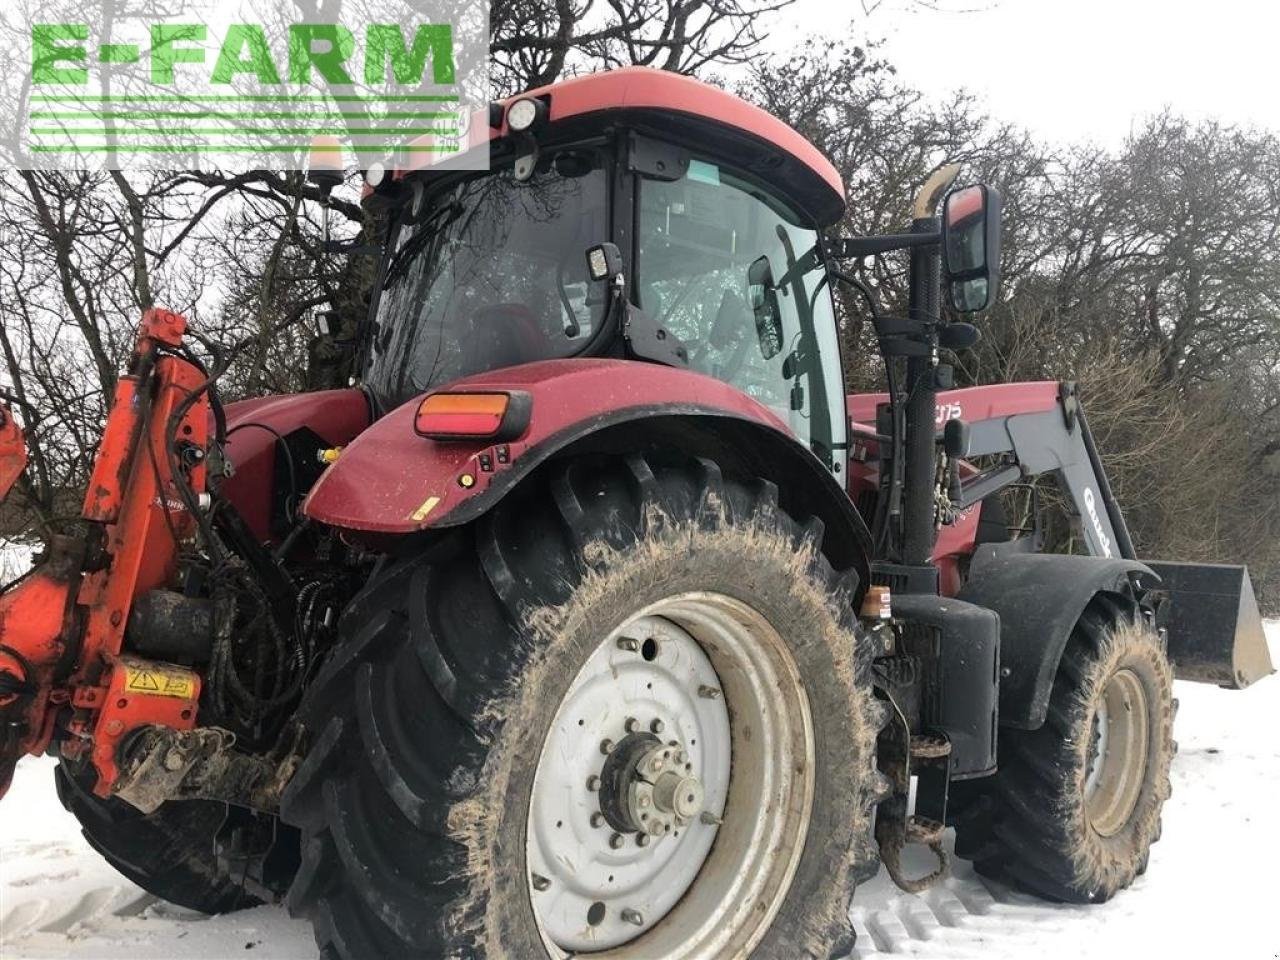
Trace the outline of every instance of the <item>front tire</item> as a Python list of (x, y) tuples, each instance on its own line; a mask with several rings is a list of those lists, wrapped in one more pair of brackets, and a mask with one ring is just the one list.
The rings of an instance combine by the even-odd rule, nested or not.
[[(344, 621), (345, 643), (314, 685), (305, 714), (315, 744), (284, 797), (283, 816), (305, 830), (303, 866), (288, 900), (293, 911), (312, 920), (324, 956), (552, 958), (590, 947), (611, 958), (833, 957), (853, 947), (848, 910), (856, 870), (874, 859), (870, 811), (880, 790), (873, 745), (884, 711), (870, 694), (870, 656), (859, 648), (850, 576), (837, 576), (820, 553), (821, 524), (804, 529), (778, 508), (771, 483), (725, 478), (711, 461), (665, 466), (637, 457), (569, 462), (512, 495), (488, 517), (429, 554), (394, 565), (359, 599)], [(641, 761), (678, 762), (689, 806), (680, 812), (636, 772)], [(640, 816), (661, 809), (669, 821), (641, 842)], [(665, 903), (658, 891), (678, 876), (688, 890)], [(654, 909), (637, 907), (646, 890)]]
[(1106, 902), (1145, 870), (1151, 845), (1159, 838), (1161, 809), (1170, 792), (1169, 769), (1174, 750), (1172, 673), (1160, 635), (1131, 604), (1101, 594), (1087, 607), (1064, 652), (1051, 695), (1045, 724), (1038, 730), (1001, 729), (998, 773), (990, 778), (955, 785), (952, 798), (957, 856), (973, 861), (976, 871), (1048, 900), (1083, 903)]

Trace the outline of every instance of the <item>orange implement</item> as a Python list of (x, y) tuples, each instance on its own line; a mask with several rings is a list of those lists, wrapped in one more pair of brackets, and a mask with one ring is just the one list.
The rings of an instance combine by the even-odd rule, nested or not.
[[(0, 596), (0, 797), (20, 756), (43, 752), (57, 731), (64, 756), (78, 756), (93, 742), (92, 759), (100, 774), (96, 790), (105, 796), (116, 774), (116, 748), (131, 730), (154, 722), (187, 730), (193, 725), (200, 684), (187, 671), (120, 658), (129, 613), (137, 596), (174, 579), (180, 547), (195, 535), (196, 522), (178, 484), (179, 477), (196, 497), (205, 491), (204, 452), (207, 446), (210, 417), (207, 395), (186, 403), (200, 388), (205, 375), (172, 351), (181, 346), (186, 320), (167, 311), (153, 310), (144, 314), (128, 375), (119, 380), (81, 513), (90, 530), (84, 538), (54, 537), (37, 569)], [(25, 467), (27, 456), (22, 433), (6, 408), (0, 406), (0, 494), (7, 493)], [(165, 681), (157, 691), (147, 685)]]
[(4, 499), (27, 465), (27, 452), (22, 431), (8, 408), (0, 402), (0, 502)]

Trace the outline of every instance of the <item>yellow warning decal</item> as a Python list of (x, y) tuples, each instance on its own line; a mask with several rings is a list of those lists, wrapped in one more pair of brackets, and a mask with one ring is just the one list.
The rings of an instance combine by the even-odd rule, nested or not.
[(196, 679), (194, 674), (180, 669), (157, 664), (148, 664), (124, 663), (125, 679), (124, 688), (126, 692), (190, 699), (196, 697)]
[(437, 496), (431, 496), (416, 510), (411, 515), (411, 520), (415, 522), (423, 522), (440, 502), (441, 498)]

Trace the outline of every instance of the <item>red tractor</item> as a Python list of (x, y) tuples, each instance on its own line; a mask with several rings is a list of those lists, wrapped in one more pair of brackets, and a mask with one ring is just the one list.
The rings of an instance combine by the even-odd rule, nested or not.
[[(149, 311), (108, 419), (84, 507), (84, 536), (55, 538), (34, 570), (0, 597), (0, 773), (6, 785), (21, 755), (55, 753), (59, 794), (97, 850), (156, 896), (212, 913), (280, 896), (313, 926), (326, 958), (435, 957), (786, 958), (843, 956), (851, 948), (850, 894), (881, 862), (907, 890), (934, 879), (904, 875), (904, 844), (940, 845), (945, 824), (957, 828), (956, 850), (985, 874), (1055, 901), (1103, 902), (1142, 872), (1169, 789), (1174, 674), (1241, 688), (1272, 669), (1244, 568), (1138, 562), (1072, 385), (1040, 382), (955, 390), (939, 352), (973, 343), (975, 327), (941, 320), (942, 296), (961, 314), (984, 309), (998, 286), (999, 197), (984, 185), (949, 191), (955, 170), (942, 170), (922, 189), (908, 233), (831, 240), (846, 203), (840, 177), (818, 151), (787, 126), (735, 97), (680, 76), (636, 69), (583, 77), (494, 104), (470, 135), (491, 149), (491, 170), (407, 169), (369, 177), (365, 198), (389, 223), (352, 389), (220, 404), (216, 378), (186, 346), (182, 316)], [(892, 250), (910, 251), (912, 296), (906, 316), (886, 316), (865, 292), (888, 375), (885, 395), (846, 397), (831, 287), (858, 283), (841, 264)], [(1007, 490), (1052, 473), (1074, 506), (1089, 555), (1043, 554), (1036, 530), (1014, 531), (1001, 510)], [(23, 469), (22, 434), (7, 414), (0, 425), (0, 494)]]

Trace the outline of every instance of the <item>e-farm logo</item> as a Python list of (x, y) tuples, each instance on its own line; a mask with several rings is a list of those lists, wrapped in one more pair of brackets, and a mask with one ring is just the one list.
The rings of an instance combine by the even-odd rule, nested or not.
[[(418, 25), (411, 47), (400, 24), (375, 24), (368, 27), (363, 79), (371, 86), (386, 82), (389, 66), (398, 84), (419, 85), (430, 54), (435, 85), (451, 85), (455, 78), (451, 25)], [(330, 85), (352, 85), (348, 64), (356, 48), (356, 38), (349, 29), (335, 24), (288, 24), (288, 78), (293, 84), (310, 84), (314, 71)], [(91, 31), (87, 24), (38, 24), (32, 26), (32, 77), (34, 85), (87, 85), (89, 81), (87, 41)], [(235, 24), (229, 27), (208, 81), (212, 84), (232, 84), (239, 76), (252, 75), (263, 85), (280, 86), (283, 82), (263, 25)], [(158, 86), (175, 84), (177, 64), (205, 63), (207, 54), (201, 47), (183, 45), (206, 40), (209, 32), (204, 24), (158, 24), (150, 26), (150, 80)], [(99, 47), (97, 59), (102, 63), (135, 64), (143, 60), (139, 44), (107, 43)]]
[(322, 5), (339, 13), (327, 22), (301, 16), (322, 6), (306, 0), (249, 1), (237, 5), (196, 0), (146, 16), (136, 3), (109, 0), (73, 18), (42, 18), (51, 1), (28, 8), (27, 23), (15, 24), (13, 14), (0, 14), (0, 47), (26, 41), (21, 57), (31, 66), (17, 97), (3, 101), (20, 105), (8, 139), (9, 161), (24, 167), (239, 167), (301, 169), (317, 152), (341, 155), (331, 163), (488, 166), (482, 137), (473, 150), (466, 121), (487, 102), (488, 6), (471, 0), (358, 0)]

